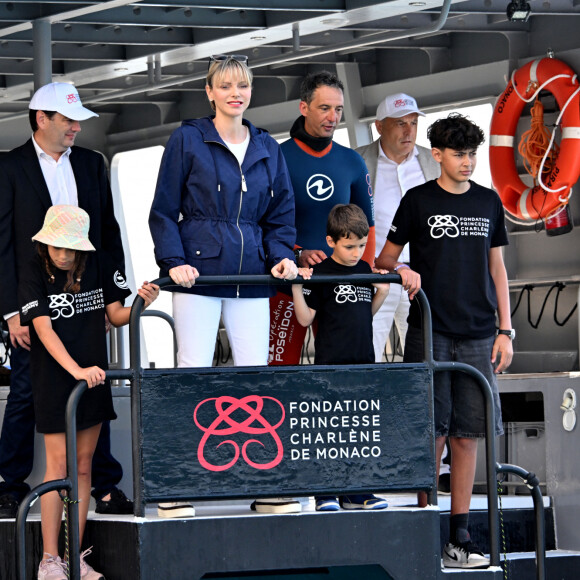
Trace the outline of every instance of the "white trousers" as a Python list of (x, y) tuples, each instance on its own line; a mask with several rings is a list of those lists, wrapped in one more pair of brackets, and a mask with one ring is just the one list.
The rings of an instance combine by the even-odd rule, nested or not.
[(401, 345), (403, 349), (408, 326), (407, 321), (410, 305), (407, 292), (398, 284), (391, 284), (389, 293), (383, 304), (377, 313), (373, 316), (373, 343), (375, 354), (375, 362), (379, 363), (382, 362), (386, 343), (394, 320), (401, 340)]
[(267, 366), (269, 339), (269, 327), (270, 315), (268, 298), (223, 298), (173, 292), (173, 312), (178, 350), (178, 367), (211, 367), (212, 365), (220, 319), (222, 315), (232, 351), (235, 366)]

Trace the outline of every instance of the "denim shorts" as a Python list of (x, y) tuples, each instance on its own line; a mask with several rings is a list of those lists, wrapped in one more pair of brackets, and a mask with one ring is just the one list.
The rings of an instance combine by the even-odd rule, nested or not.
[[(481, 438), (485, 436), (485, 410), (484, 399), (479, 386), (475, 379), (461, 371), (434, 372), (434, 409), (436, 437)], [(490, 359), (495, 336), (482, 339), (464, 339), (452, 338), (433, 332), (434, 360), (465, 363), (474, 367), (486, 377), (492, 389), (495, 412), (495, 435), (503, 434), (500, 402), (496, 377)], [(423, 360), (423, 350), (421, 330), (409, 326), (405, 343), (404, 362), (419, 362)]]

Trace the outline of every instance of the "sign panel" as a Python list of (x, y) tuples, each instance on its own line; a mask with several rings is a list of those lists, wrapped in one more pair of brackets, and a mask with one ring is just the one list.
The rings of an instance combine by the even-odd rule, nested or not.
[(423, 489), (432, 488), (435, 471), (431, 384), (431, 372), (423, 365), (363, 365), (355, 367), (316, 367), (187, 369), (143, 370), (141, 423), (144, 493), (147, 502), (168, 498), (208, 499), (242, 497), (248, 498), (329, 493)]

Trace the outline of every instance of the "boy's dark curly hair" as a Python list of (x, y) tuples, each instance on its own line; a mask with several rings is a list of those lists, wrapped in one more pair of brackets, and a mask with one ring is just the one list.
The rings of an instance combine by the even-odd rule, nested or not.
[(432, 148), (436, 148), (441, 149), (448, 148), (459, 151), (476, 149), (485, 141), (485, 136), (482, 130), (475, 124), (463, 115), (456, 113), (452, 113), (446, 118), (440, 119), (436, 121), (428, 128), (427, 135)]

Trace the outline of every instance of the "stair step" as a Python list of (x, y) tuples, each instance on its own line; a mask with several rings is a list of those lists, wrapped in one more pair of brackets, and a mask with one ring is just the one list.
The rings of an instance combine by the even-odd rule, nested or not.
[[(565, 550), (547, 550), (546, 555), (546, 578), (561, 580), (577, 580), (580, 567), (580, 552)], [(536, 578), (536, 571), (535, 552), (514, 552), (507, 555), (508, 572), (507, 577), (515, 580)], [(502, 567), (493, 567), (483, 570), (452, 569), (448, 568), (442, 570), (441, 578), (444, 579), (460, 575), (469, 580), (488, 580), (494, 578), (502, 580), (504, 576)], [(503, 563), (503, 554), (501, 558)]]
[(452, 578), (450, 576), (457, 576), (461, 575), (465, 578), (471, 580), (503, 580), (503, 569), (500, 567), (490, 567), (486, 569), (458, 569), (446, 568), (442, 569), (442, 573), (441, 577), (443, 580)]
[[(535, 548), (535, 514), (532, 508), (503, 509), (503, 532), (505, 536), (506, 552), (533, 552)], [(484, 552), (489, 553), (488, 513), (484, 511), (471, 511), (469, 517), (469, 528), (472, 539), (480, 548)], [(545, 540), (546, 550), (555, 550), (556, 544), (553, 507), (544, 508), (545, 526)], [(449, 513), (442, 513), (440, 523), (441, 542), (442, 546), (446, 543), (449, 536)], [(500, 528), (500, 550), (503, 550), (503, 541)]]
[[(579, 576), (580, 564), (580, 552), (565, 550), (548, 550), (546, 553), (546, 579), (569, 580), (577, 580)], [(508, 555), (508, 577), (516, 579), (519, 578), (535, 578), (536, 571), (535, 560), (535, 552), (513, 552)]]

